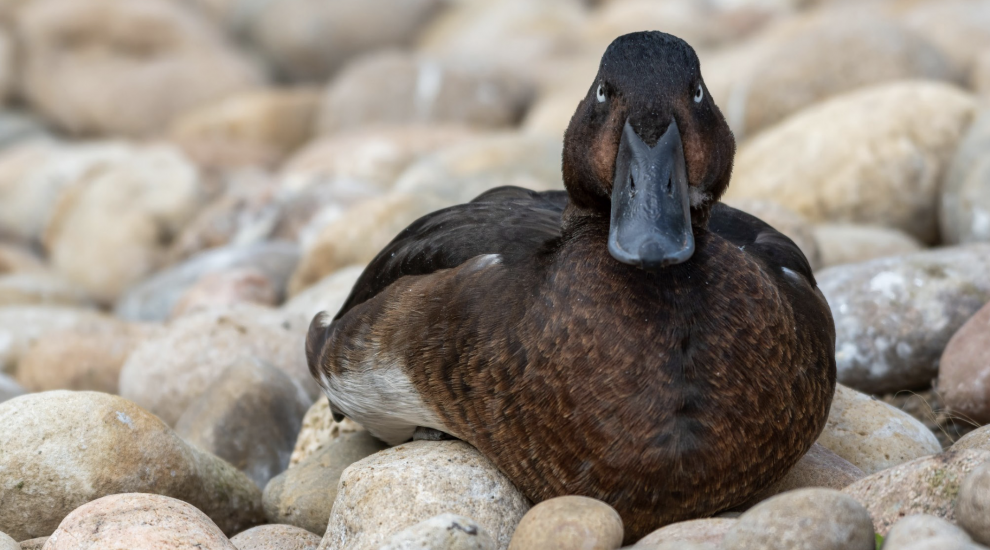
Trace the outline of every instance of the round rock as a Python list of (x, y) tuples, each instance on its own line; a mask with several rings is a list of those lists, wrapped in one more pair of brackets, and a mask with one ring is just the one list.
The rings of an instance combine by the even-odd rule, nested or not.
[(884, 540), (884, 550), (894, 550), (911, 547), (916, 542), (937, 537), (954, 539), (961, 543), (970, 543), (971, 539), (961, 528), (939, 517), (923, 514), (914, 514), (898, 520), (891, 528)]
[(853, 498), (834, 490), (814, 488), (797, 490), (778, 495), (761, 503), (744, 513), (725, 535), (720, 549), (727, 550), (873, 550), (875, 546), (874, 530), (867, 510)]
[(136, 492), (160, 494), (184, 500), (206, 513), (224, 532), (232, 534), (262, 522), (261, 492), (251, 480), (228, 463), (185, 442), (158, 418), (123, 398), (95, 392), (50, 391), (18, 397), (0, 405), (0, 498), (5, 504), (0, 509), (0, 530), (22, 540), (51, 534), (63, 519), (77, 507), (109, 494)]
[(448, 513), (439, 515), (416, 524), (401, 531), (392, 536), (379, 550), (418, 550), (422, 549), (437, 550), (494, 550), (498, 547), (495, 542), (487, 532), (471, 518)]
[(348, 467), (340, 478), (339, 488), (321, 548), (325, 550), (376, 550), (393, 534), (414, 524), (442, 513), (454, 513), (472, 518), (490, 534), (500, 550), (507, 548), (513, 532), (529, 507), (528, 501), (497, 468), (474, 448), (462, 441), (415, 441), (384, 450)]
[(132, 493), (110, 495), (85, 504), (74, 510), (61, 523), (49, 539), (44, 548), (51, 550), (86, 550), (92, 548), (126, 548), (136, 550), (166, 550), (178, 548), (194, 548), (204, 550), (237, 550), (220, 529), (208, 517), (195, 507), (185, 502), (164, 496), (151, 494)]
[(229, 540), (238, 550), (316, 550), (320, 543), (320, 536), (295, 526), (276, 524), (258, 526), (238, 534)]
[(824, 223), (815, 225), (811, 231), (817, 243), (820, 254), (822, 267), (862, 262), (878, 258), (914, 253), (922, 250), (923, 246), (914, 238), (900, 230), (881, 226), (843, 223), (839, 224)]
[(924, 424), (903, 411), (867, 395), (837, 384), (826, 426), (817, 442), (856, 466), (868, 475), (914, 459), (935, 454), (943, 449), (935, 436)]
[(990, 423), (990, 304), (983, 307), (960, 328), (949, 341), (939, 363), (938, 388), (949, 410), (970, 420), (983, 424)]
[(624, 532), (622, 520), (617, 512), (608, 504), (591, 498), (579, 496), (564, 496), (544, 501), (531, 508), (522, 519), (512, 537), (508, 550), (536, 550), (546, 548), (556, 548), (562, 550), (613, 550), (621, 546)]
[(298, 464), (324, 448), (334, 440), (345, 434), (363, 431), (363, 427), (346, 417), (339, 422), (335, 421), (330, 410), (328, 399), (319, 398), (311, 406), (304, 416), (290, 460), (290, 467)]
[(969, 128), (954, 156), (941, 192), (939, 217), (942, 239), (949, 244), (983, 241), (990, 241), (990, 161), (985, 153), (990, 147), (990, 109), (984, 109)]
[(829, 268), (816, 274), (818, 285), (830, 305), (836, 328), (836, 360), (838, 379), (843, 384), (871, 393), (886, 393), (926, 387), (937, 375), (939, 359), (951, 336), (990, 299), (990, 244), (982, 243), (950, 247)]
[(21, 550), (21, 548), (17, 541), (16, 541), (9, 536), (1, 532), (0, 533), (0, 550)]
[(733, 527), (737, 520), (733, 518), (706, 518), (670, 524), (651, 533), (636, 543), (632, 548), (636, 550), (656, 550), (666, 545), (676, 549), (681, 547), (676, 545), (690, 545), (690, 544), (718, 546), (723, 539), (726, 532)]
[(964, 450), (955, 451), (951, 450), (930, 457), (926, 457), (892, 467), (868, 476), (845, 488), (842, 492), (853, 497), (868, 509), (877, 533), (884, 535), (902, 517), (913, 514), (928, 514), (951, 521), (955, 520), (955, 508), (961, 486), (967, 475), (982, 463), (990, 459), (990, 451)]
[(959, 491), (959, 495), (956, 505), (956, 518), (960, 526), (964, 528), (975, 541), (985, 545), (990, 545), (990, 462), (986, 462), (975, 469), (966, 477)]

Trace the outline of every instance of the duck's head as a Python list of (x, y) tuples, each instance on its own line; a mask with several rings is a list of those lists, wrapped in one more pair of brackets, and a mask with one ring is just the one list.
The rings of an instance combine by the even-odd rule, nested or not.
[(707, 225), (710, 210), (728, 186), (735, 149), (734, 137), (704, 84), (697, 55), (687, 43), (674, 36), (655, 31), (628, 34), (615, 39), (604, 53), (597, 75), (586, 97), (581, 101), (566, 131), (563, 158), (564, 182), (575, 209), (587, 214), (609, 218), (608, 251), (616, 259), (651, 271), (688, 260), (694, 252), (694, 233)]

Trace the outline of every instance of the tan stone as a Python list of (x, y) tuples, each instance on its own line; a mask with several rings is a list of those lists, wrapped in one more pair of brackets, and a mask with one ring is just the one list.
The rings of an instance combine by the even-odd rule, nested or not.
[(223, 98), (218, 102), (205, 105), (177, 117), (170, 126), (169, 135), (196, 163), (213, 168), (227, 168), (243, 166), (274, 166), (308, 141), (313, 134), (315, 117), (321, 96), (316, 88), (297, 88), (275, 89), (255, 90)]
[(955, 521), (955, 508), (961, 486), (967, 475), (978, 466), (990, 459), (990, 452), (973, 450), (950, 451), (939, 454), (921, 458), (886, 469), (871, 475), (843, 489), (843, 493), (853, 497), (868, 509), (877, 533), (885, 535), (894, 523), (904, 516), (920, 513), (932, 515), (950, 521)]
[(432, 518), (422, 521), (395, 534), (378, 550), (411, 550), (420, 548), (434, 550), (496, 550), (495, 542), (483, 527), (470, 518), (454, 514), (441, 514)]
[(195, 548), (203, 550), (237, 550), (220, 529), (204, 514), (194, 506), (176, 499), (159, 495), (132, 493), (110, 495), (80, 506), (65, 518), (49, 539), (44, 548), (48, 550), (83, 550), (91, 548), (126, 548), (136, 550), (166, 550), (180, 548)]
[(743, 144), (738, 153), (727, 198), (760, 198), (773, 200), (803, 215), (812, 222), (841, 221), (878, 224), (903, 230), (925, 243), (934, 243), (937, 237), (936, 198), (953, 152), (975, 113), (976, 102), (967, 94), (946, 84), (910, 81), (882, 85), (851, 92), (809, 107)]
[(364, 270), (364, 266), (357, 266), (345, 267), (327, 275), (311, 286), (300, 292), (282, 306), (280, 310), (293, 324), (306, 330), (317, 314), (324, 312), (331, 318), (339, 311), (350, 294), (354, 285)]
[(446, 202), (445, 206), (469, 202), (484, 192), (499, 186), (511, 185), (539, 191), (563, 189), (560, 164), (562, 145), (560, 140), (533, 135), (499, 134), (445, 149), (424, 158), (410, 166), (397, 181), (394, 188), (396, 192), (419, 195), (430, 194), (440, 197)]
[(346, 417), (339, 422), (334, 420), (330, 411), (328, 399), (320, 397), (313, 403), (303, 418), (301, 428), (298, 434), (290, 460), (289, 467), (299, 464), (318, 452), (335, 440), (343, 435), (365, 430), (360, 425)]
[(920, 251), (924, 248), (916, 239), (900, 230), (872, 225), (822, 223), (811, 228), (821, 256), (821, 267), (861, 262), (884, 257), (902, 255)]
[(948, 244), (990, 241), (990, 158), (985, 154), (990, 146), (990, 109), (983, 108), (970, 126), (956, 151), (948, 170), (947, 176), (941, 190), (939, 217), (942, 240)]
[(940, 452), (941, 447), (937, 439), (926, 426), (906, 413), (872, 397), (841, 385), (837, 384), (826, 426), (818, 439), (818, 443), (858, 467), (866, 474), (872, 474), (905, 462)]
[(335, 502), (342, 487), (339, 482), (343, 472), (352, 464), (385, 449), (386, 445), (363, 430), (341, 434), (293, 467), (272, 479), (265, 488), (263, 499), (266, 517), (270, 522), (294, 525), (315, 533), (324, 533)]
[(143, 340), (158, 333), (159, 326), (131, 324), (109, 319), (105, 322), (50, 332), (41, 335), (25, 353), (17, 368), (17, 379), (24, 387), (33, 392), (61, 389), (101, 391), (107, 393), (118, 393), (118, 381), (121, 369), (128, 356)]
[(954, 539), (962, 543), (970, 543), (971, 539), (963, 530), (951, 523), (939, 517), (923, 514), (913, 514), (898, 520), (891, 528), (884, 540), (884, 549), (893, 550), (909, 548), (912, 544), (918, 541), (938, 537), (946, 537)]
[(45, 231), (44, 241), (52, 266), (59, 272), (86, 290), (99, 302), (111, 303), (129, 287), (162, 266), (168, 241), (198, 210), (203, 191), (197, 170), (176, 150), (166, 146), (135, 148), (122, 145), (124, 158), (85, 174), (62, 189)]
[(730, 206), (748, 213), (758, 218), (789, 238), (801, 249), (812, 268), (816, 269), (822, 265), (820, 252), (813, 226), (802, 216), (791, 210), (771, 200), (753, 199), (736, 199), (724, 201)]
[(341, 476), (338, 493), (320, 550), (375, 550), (395, 532), (442, 513), (452, 513), (472, 518), (492, 536), (500, 550), (506, 549), (515, 527), (529, 508), (529, 503), (504, 475), (470, 445), (460, 441), (415, 441), (384, 450), (348, 467)]
[(23, 91), (32, 106), (69, 133), (147, 136), (162, 131), (173, 117), (189, 109), (258, 85), (261, 77), (241, 54), (227, 45), (217, 30), (175, 2), (148, 0), (136, 3), (116, 0), (42, 0), (31, 2), (20, 14), (17, 27), (23, 53)]
[(990, 98), (990, 48), (989, 48), (980, 53), (974, 61), (973, 68), (970, 75), (970, 86), (976, 93), (984, 98)]
[(606, 503), (591, 498), (579, 496), (563, 496), (541, 502), (529, 510), (519, 523), (509, 545), (509, 550), (536, 550), (546, 548), (556, 548), (562, 550), (614, 550), (621, 546), (624, 532), (622, 520), (614, 509)]
[(990, 451), (990, 426), (982, 426), (966, 434), (950, 446), (950, 450), (967, 450), (965, 449)]
[(93, 310), (56, 306), (9, 306), (0, 308), (0, 372), (16, 373), (17, 366), (25, 354), (38, 339), (47, 334), (69, 329), (98, 329), (116, 323), (109, 317)]
[(944, 52), (960, 75), (967, 74), (974, 61), (975, 56), (981, 51), (990, 47), (990, 4), (984, 0), (949, 0), (937, 2), (920, 2), (903, 14), (902, 19), (907, 26), (929, 40)]
[(967, 475), (961, 486), (956, 506), (956, 517), (960, 526), (964, 528), (975, 541), (985, 545), (990, 545), (990, 462), (985, 462)]
[(20, 550), (42, 550), (49, 537), (39, 537), (37, 538), (29, 539), (25, 541), (20, 541)]
[(171, 311), (170, 318), (176, 318), (198, 310), (228, 306), (241, 303), (250, 303), (266, 306), (277, 306), (279, 293), (274, 284), (262, 271), (251, 268), (234, 268), (206, 274), (186, 290), (176, 302)]
[(309, 373), (305, 357), (303, 336), (283, 326), (284, 321), (277, 311), (245, 304), (237, 307), (207, 310), (176, 319), (159, 335), (145, 340), (130, 354), (121, 371), (120, 382), (121, 395), (144, 407), (173, 426), (190, 404), (203, 394), (207, 387), (219, 378), (227, 367), (248, 357), (264, 361), (280, 369), (304, 387), (312, 399), (318, 391)]
[(782, 479), (737, 509), (746, 509), (772, 496), (797, 489), (808, 488), (825, 488), (839, 490), (866, 476), (863, 470), (820, 444), (816, 443), (809, 450)]
[(983, 425), (990, 422), (990, 399), (987, 394), (990, 390), (990, 344), (990, 303), (978, 311), (957, 330), (947, 344), (939, 362), (938, 382), (937, 386), (949, 411), (963, 418)]
[(187, 502), (203, 511), (226, 533), (231, 534), (262, 522), (261, 493), (251, 480), (224, 461), (184, 442), (158, 418), (123, 398), (95, 392), (52, 391), (22, 396), (0, 404), (0, 446), (4, 454), (0, 466), (0, 498), (5, 504), (0, 510), (0, 529), (21, 540), (51, 534), (69, 513), (84, 504), (109, 494), (139, 492), (170, 496)]
[(93, 305), (86, 292), (57, 274), (45, 271), (32, 271), (34, 272), (0, 275), (0, 306), (21, 305), (42, 305), (91, 307)]
[(381, 198), (371, 199), (352, 208), (335, 221), (325, 227), (308, 250), (304, 254), (289, 283), (288, 291), (290, 296), (295, 296), (326, 276), (352, 264), (367, 264), (400, 232), (420, 217), (446, 206), (444, 202), (430, 195), (406, 193), (392, 193)]
[(875, 550), (875, 541), (873, 528), (868, 511), (855, 500), (847, 495), (831, 489), (812, 488), (795, 490), (778, 495), (755, 506), (742, 515), (725, 535), (720, 548), (725, 550)]
[(316, 550), (320, 542), (321, 537), (293, 525), (265, 525), (254, 527), (231, 538), (230, 542), (239, 550)]
[(657, 550), (664, 545), (668, 545), (672, 547), (679, 547), (686, 544), (711, 544), (713, 548), (720, 544), (726, 532), (734, 525), (737, 520), (733, 518), (705, 518), (671, 524), (654, 531), (636, 543), (630, 550)]
[(25, 273), (40, 273), (45, 271), (45, 266), (38, 256), (26, 249), (12, 244), (0, 243), (0, 275), (9, 275)]

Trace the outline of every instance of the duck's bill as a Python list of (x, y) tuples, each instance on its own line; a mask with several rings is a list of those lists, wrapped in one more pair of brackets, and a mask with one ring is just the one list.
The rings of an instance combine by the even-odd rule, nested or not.
[(613, 190), (608, 248), (612, 256), (619, 261), (653, 271), (688, 260), (694, 252), (694, 240), (691, 223), (689, 191), (682, 141), (676, 122), (672, 120), (665, 132), (653, 147), (648, 146), (627, 121), (624, 127), (617, 156)]

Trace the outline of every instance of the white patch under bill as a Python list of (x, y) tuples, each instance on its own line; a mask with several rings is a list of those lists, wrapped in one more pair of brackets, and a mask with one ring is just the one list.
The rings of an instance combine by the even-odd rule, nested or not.
[(697, 207), (710, 200), (712, 195), (702, 192), (693, 186), (689, 186), (690, 203), (692, 207)]
[(370, 353), (365, 361), (352, 366), (339, 376), (321, 374), (321, 384), (334, 409), (362, 425), (378, 438), (391, 445), (396, 445), (411, 439), (416, 428), (421, 426), (447, 432), (446, 428), (433, 411), (426, 405), (404, 370), (404, 365), (396, 358), (378, 349)]

